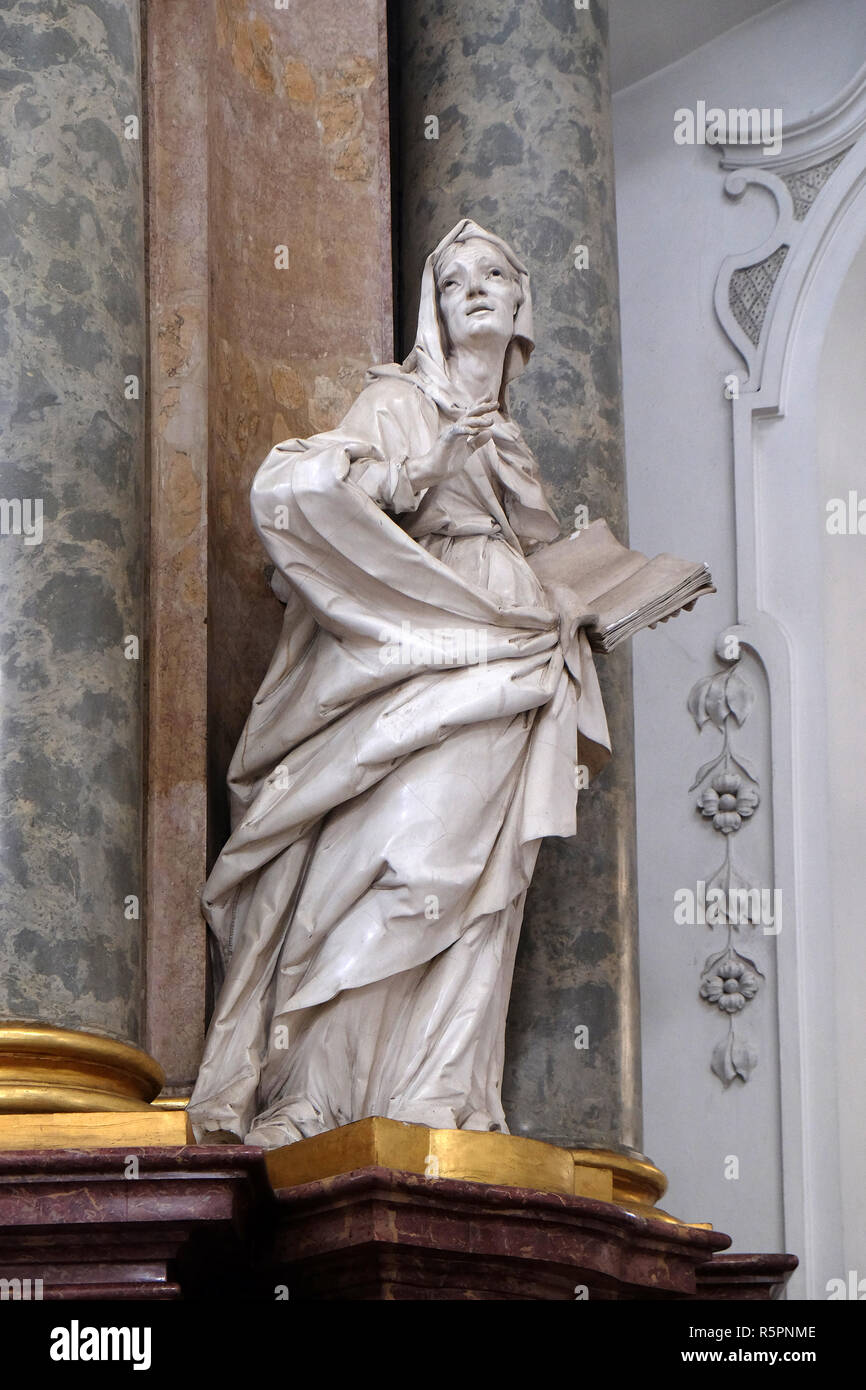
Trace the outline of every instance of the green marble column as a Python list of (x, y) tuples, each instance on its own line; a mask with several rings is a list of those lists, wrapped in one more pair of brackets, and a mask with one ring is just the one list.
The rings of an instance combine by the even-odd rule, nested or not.
[[(537, 458), (564, 528), (571, 529), (575, 506), (586, 504), (590, 518), (605, 516), (620, 540), (628, 540), (621, 404), (616, 238), (605, 3), (579, 10), (571, 0), (481, 0), (468, 6), (462, 0), (403, 0), (391, 7), (392, 115), (396, 173), (400, 317), (404, 350), (412, 344), (422, 259), (459, 217), (468, 215), (509, 241), (523, 258), (532, 276), (537, 348), (512, 397), (513, 409)], [(631, 655), (621, 650), (599, 661), (615, 759), (579, 800), (577, 839), (545, 842), (529, 897), (510, 1007), (503, 1095), (511, 1131), (564, 1145), (641, 1148)]]
[(79, 3), (17, 1), (0, 6), (0, 445), (3, 460), (0, 511), (0, 788), (0, 1021), (29, 1020), (49, 1027), (92, 1031), (135, 1043), (139, 1040), (142, 1010), (141, 873), (144, 467), (144, 382), (145, 336), (139, 0), (83, 0)]

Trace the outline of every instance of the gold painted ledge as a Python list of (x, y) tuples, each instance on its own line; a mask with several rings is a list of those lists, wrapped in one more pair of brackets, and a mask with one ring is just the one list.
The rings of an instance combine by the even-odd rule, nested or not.
[(146, 1112), (121, 1112), (0, 1114), (0, 1153), (27, 1150), (79, 1150), (151, 1147), (181, 1147), (194, 1143), (190, 1124), (184, 1111), (153, 1110)]
[(434, 1129), (373, 1116), (268, 1152), (265, 1156), (272, 1187), (287, 1188), (373, 1166), (438, 1178), (453, 1178), (608, 1201), (636, 1214), (650, 1216), (680, 1225), (678, 1220), (653, 1205), (668, 1186), (663, 1173), (647, 1160), (607, 1150), (570, 1150), (525, 1137), (492, 1132)]

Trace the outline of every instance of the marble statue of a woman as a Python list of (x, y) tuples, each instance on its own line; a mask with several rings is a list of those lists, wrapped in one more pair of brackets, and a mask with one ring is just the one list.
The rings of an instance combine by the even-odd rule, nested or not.
[(500, 1097), (507, 1006), (524, 901), (543, 835), (570, 836), (576, 829), (575, 763), (597, 770), (609, 753), (607, 727), (585, 629), (561, 619), (555, 594), (544, 591), (525, 556), (561, 534), (540, 483), (537, 466), (507, 408), (507, 384), (525, 367), (534, 343), (528, 273), (508, 245), (469, 220), (461, 220), (425, 262), (416, 345), (405, 363), (377, 367), (339, 427), (274, 447), (251, 488), (253, 520), (276, 569), (274, 587), (286, 606), (283, 634), (229, 769), (233, 829), (202, 895), (224, 976), (189, 1112), (199, 1141), (235, 1138), (273, 1148), (374, 1114), (436, 1127), (508, 1131)]

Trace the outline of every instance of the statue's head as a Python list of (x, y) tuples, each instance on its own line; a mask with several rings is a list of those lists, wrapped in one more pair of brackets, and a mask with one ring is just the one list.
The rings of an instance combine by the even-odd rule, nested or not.
[(522, 372), (534, 347), (531, 298), (528, 271), (506, 242), (469, 219), (462, 219), (443, 239), (427, 259), (423, 272), (416, 342), (403, 368), (419, 370), (445, 392), (449, 383), (448, 360), (455, 347), (497, 338), (503, 343), (504, 353), (501, 401), (508, 382)]
[(450, 244), (434, 262), (438, 315), (445, 339), (446, 358), (457, 348), (487, 341), (501, 344), (503, 351), (514, 335), (514, 323), (524, 297), (518, 273), (508, 258), (495, 244), (483, 237), (473, 236)]

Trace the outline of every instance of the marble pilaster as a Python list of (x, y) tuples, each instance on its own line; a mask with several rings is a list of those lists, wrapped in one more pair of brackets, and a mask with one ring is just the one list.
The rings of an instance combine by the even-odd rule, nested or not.
[(208, 725), (211, 851), (217, 852), (228, 835), (225, 782), (228, 763), (277, 640), (283, 610), (269, 589), (266, 559), (250, 520), (249, 493), (253, 476), (275, 441), (333, 428), (359, 393), (368, 366), (392, 357), (391, 238), (384, 0), (324, 7), (316, 0), (297, 0), (279, 8), (270, 0), (216, 0), (209, 72), (208, 145), (210, 306), (210, 464), (208, 478)]
[(151, 495), (149, 612), (150, 636), (148, 728), (147, 841), (146, 1042), (165, 1067), (169, 1092), (188, 1093), (196, 1074), (204, 1037), (206, 982), (205, 926), (198, 901), (206, 870), (207, 551), (208, 376), (208, 70), (213, 20), (211, 0), (148, 0), (147, 17), (148, 199), (149, 212), (150, 442)]

